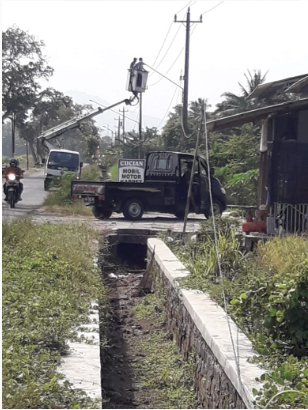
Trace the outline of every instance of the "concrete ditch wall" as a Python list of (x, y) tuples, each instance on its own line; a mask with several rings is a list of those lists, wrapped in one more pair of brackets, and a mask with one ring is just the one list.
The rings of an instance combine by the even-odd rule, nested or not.
[(226, 314), (223, 309), (219, 306), (204, 292), (181, 289), (177, 280), (190, 274), (162, 240), (151, 238), (148, 242), (148, 267), (151, 271), (151, 286), (156, 291), (163, 291), (167, 299), (168, 327), (175, 337), (178, 346), (183, 356), (187, 357), (190, 352), (196, 352), (195, 381), (198, 398), (203, 408), (235, 409), (254, 408), (252, 388), (260, 389), (260, 384), (254, 380), (264, 372), (259, 367), (248, 362), (247, 359), (256, 355), (251, 342), (240, 330), (233, 321), (229, 319), (234, 342), (240, 357), (239, 364), (241, 380), (239, 379)]

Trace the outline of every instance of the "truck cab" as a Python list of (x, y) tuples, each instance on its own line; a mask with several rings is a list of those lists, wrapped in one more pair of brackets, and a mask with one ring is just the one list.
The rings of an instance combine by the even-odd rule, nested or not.
[(53, 179), (62, 175), (66, 172), (71, 172), (75, 173), (75, 178), (80, 179), (83, 162), (80, 161), (80, 156), (79, 152), (61, 149), (51, 149), (48, 155), (47, 160), (44, 161), (45, 165), (44, 174), (45, 178), (44, 183), (44, 187), (45, 191), (47, 191)]
[[(183, 153), (164, 151), (158, 151), (147, 154), (144, 177), (143, 182), (104, 182), (72, 181), (71, 190), (72, 198), (77, 199), (83, 198), (92, 207), (94, 216), (99, 219), (108, 219), (113, 212), (123, 213), (125, 218), (131, 220), (140, 220), (144, 212), (170, 213), (181, 219), (184, 217), (187, 199), (190, 171), (193, 161), (193, 155)], [(209, 177), (211, 182), (214, 207), (214, 213), (221, 214), (226, 208), (226, 194), (219, 182), (208, 169), (205, 159), (201, 156), (197, 156), (193, 173), (192, 198), (190, 204), (189, 212), (210, 216), (211, 212), (209, 190)]]

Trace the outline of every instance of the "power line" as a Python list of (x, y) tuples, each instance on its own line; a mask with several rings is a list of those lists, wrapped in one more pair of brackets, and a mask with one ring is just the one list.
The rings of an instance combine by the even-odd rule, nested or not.
[(221, 1), (221, 2), (210, 9), (201, 14), (202, 15), (203, 15), (211, 11), (223, 3), (225, 2), (223, 1)]
[[(181, 55), (185, 48), (185, 46), (184, 46), (177, 57), (176, 58), (172, 65), (171, 66), (165, 74), (165, 76), (166, 76), (173, 67), (174, 65), (177, 61)], [(156, 82), (154, 83), (149, 85), (149, 87), (152, 86), (156, 85), (158, 83), (163, 79), (161, 78)], [(191, 37), (193, 33), (196, 28), (196, 25), (195, 25), (192, 31), (191, 35)], [(161, 73), (162, 77), (164, 77), (163, 75), (162, 75)]]
[[(107, 107), (106, 106), (93, 100), (88, 100), (95, 103), (103, 107)], [(138, 122), (128, 117), (125, 118), (131, 121), (135, 122), (139, 123)], [(114, 111), (116, 110), (110, 109), (112, 111), (118, 114), (118, 112)]]
[(159, 64), (158, 64), (156, 68), (158, 68), (166, 56), (170, 49), (175, 39), (176, 38), (181, 27), (180, 25), (172, 41), (171, 40), (171, 45), (170, 43), (169, 47), (163, 57)]
[(153, 61), (152, 66), (154, 66), (162, 49), (165, 43), (170, 31), (172, 26), (173, 26), (173, 21), (172, 21), (169, 28), (166, 36), (160, 49), (156, 57), (154, 63)]
[(183, 88), (180, 86), (172, 80), (167, 77), (161, 73), (159, 72), (155, 69), (149, 66), (148, 64), (144, 63), (144, 65), (145, 65), (151, 69), (155, 71), (163, 77), (167, 79), (169, 81), (176, 85), (180, 88)]
[[(161, 47), (155, 60), (152, 66), (154, 66), (157, 60), (159, 55), (162, 50), (168, 36), (170, 31), (173, 24), (173, 21), (172, 21), (169, 28), (166, 36)], [(164, 59), (170, 49), (170, 48), (174, 41), (178, 33), (179, 29), (178, 30), (175, 35), (175, 36), (172, 41), (169, 47), (164, 56), (160, 62), (157, 66), (156, 68), (158, 68)], [(176, 14), (180, 13), (184, 8), (188, 7), (191, 2), (190, 0), (189, 3), (185, 6), (178, 12)], [(191, 6), (197, 2), (198, 1), (194, 1), (191, 5)], [(152, 72), (149, 77), (150, 77), (154, 74)]]
[[(184, 51), (185, 47), (183, 47), (179, 54), (176, 58), (171, 66), (165, 74), (165, 77), (173, 67), (176, 62), (179, 58), (183, 51)], [(223, 1), (221, 2), (215, 6), (208, 10), (207, 9), (204, 13), (200, 14), (203, 15), (211, 11), (223, 3), (225, 2)], [(157, 82), (154, 83), (149, 85), (149, 87), (153, 86), (159, 83), (162, 79), (161, 77)], [(196, 24), (192, 31), (191, 36), (192, 36), (196, 27)], [(184, 8), (187, 7), (186, 5)], [(183, 10), (182, 8), (181, 10)]]
[(163, 118), (157, 127), (158, 129), (160, 126), (163, 122), (169, 111), (171, 106), (177, 90), (179, 89), (176, 87), (173, 95), (169, 105), (165, 114)]
[(189, 5), (191, 6), (190, 7), (198, 1), (194, 1), (193, 4), (190, 5), (190, 3), (191, 3), (191, 1), (193, 0), (189, 1), (189, 3), (186, 5), (180, 10), (175, 14), (178, 14), (187, 7), (188, 7)]

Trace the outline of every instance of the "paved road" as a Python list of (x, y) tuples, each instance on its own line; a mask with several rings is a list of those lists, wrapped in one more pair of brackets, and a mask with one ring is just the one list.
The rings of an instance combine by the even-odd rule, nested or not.
[(8, 219), (20, 217), (33, 213), (36, 210), (41, 206), (47, 194), (44, 190), (43, 185), (44, 177), (44, 173), (43, 169), (35, 171), (32, 175), (26, 176), (22, 181), (24, 186), (24, 190), (22, 196), (23, 200), (17, 203), (16, 208), (10, 209), (8, 204), (4, 200), (4, 195), (2, 190), (2, 219)]
[[(106, 221), (100, 221), (92, 217), (88, 218), (75, 216), (66, 216), (45, 212), (39, 209), (48, 193), (43, 190), (43, 169), (35, 171), (32, 175), (27, 176), (23, 179), (24, 189), (22, 197), (23, 201), (18, 203), (14, 209), (10, 209), (7, 203), (2, 200), (2, 219), (9, 220), (27, 215), (32, 215), (35, 222), (42, 223), (46, 222), (53, 223), (70, 223), (75, 222), (88, 223), (99, 230), (104, 229), (115, 231), (119, 231), (128, 229), (155, 230), (169, 230), (181, 232), (183, 228), (183, 222), (172, 215), (155, 213), (145, 213), (142, 220), (134, 222), (125, 220), (122, 214), (118, 214), (114, 213), (110, 219)], [(200, 215), (190, 214), (187, 226), (187, 231), (193, 232), (198, 230), (200, 222), (206, 218)], [(3, 193), (2, 198), (5, 198)]]

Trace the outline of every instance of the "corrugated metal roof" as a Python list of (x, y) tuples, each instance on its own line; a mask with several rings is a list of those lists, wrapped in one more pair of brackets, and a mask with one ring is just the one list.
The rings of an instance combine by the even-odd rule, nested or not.
[(255, 88), (251, 94), (246, 97), (246, 100), (250, 100), (256, 98), (261, 99), (270, 97), (277, 93), (284, 94), (288, 88), (290, 88), (293, 84), (298, 82), (300, 80), (308, 76), (308, 74), (304, 74), (298, 76), (286, 78), (284, 79), (272, 82), (265, 83), (260, 85)]
[(307, 92), (308, 88), (308, 74), (307, 76), (301, 79), (293, 84), (288, 88), (287, 88), (285, 92), (288, 93), (288, 92), (295, 93)]

